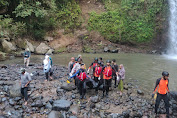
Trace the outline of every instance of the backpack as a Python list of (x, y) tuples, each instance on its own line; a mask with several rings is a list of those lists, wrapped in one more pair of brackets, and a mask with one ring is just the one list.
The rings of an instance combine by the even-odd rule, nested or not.
[(95, 69), (95, 73), (98, 75), (100, 75), (102, 70), (102, 67), (96, 67)]
[(106, 77), (108, 77), (112, 76), (112, 68), (105, 67), (105, 72), (104, 73)]
[(86, 79), (86, 73), (85, 72), (81, 72), (79, 76), (78, 75), (79, 80), (83, 81), (84, 80)]

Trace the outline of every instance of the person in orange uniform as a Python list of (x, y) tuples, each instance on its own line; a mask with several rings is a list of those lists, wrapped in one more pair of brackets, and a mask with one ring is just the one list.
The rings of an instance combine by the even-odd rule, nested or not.
[(109, 87), (111, 87), (112, 77), (112, 71), (114, 70), (116, 73), (117, 75), (118, 73), (115, 68), (111, 67), (111, 61), (109, 60), (106, 61), (106, 66), (104, 66), (102, 70), (103, 76), (103, 94), (102, 98), (104, 98), (104, 94), (106, 90), (106, 97), (108, 97)]
[(90, 66), (87, 72), (88, 74), (90, 70), (93, 65), (93, 77), (95, 74), (95, 68), (98, 64), (98, 58), (95, 58), (94, 61)]
[(167, 116), (167, 118), (169, 118), (169, 100), (167, 94), (168, 93), (170, 92), (169, 89), (168, 85), (169, 81), (169, 73), (165, 71), (162, 72), (162, 77), (158, 79), (157, 79), (153, 94), (152, 93), (152, 97), (154, 97), (154, 95), (158, 88), (158, 90), (155, 106), (155, 112), (157, 115), (157, 112), (161, 99), (163, 99), (165, 103), (166, 112)]

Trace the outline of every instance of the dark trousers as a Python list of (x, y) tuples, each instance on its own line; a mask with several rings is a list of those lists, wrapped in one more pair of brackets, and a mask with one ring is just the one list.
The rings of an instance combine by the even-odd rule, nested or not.
[(111, 87), (111, 85), (112, 79), (103, 79), (103, 92), (104, 94), (105, 90), (107, 95), (109, 91), (109, 87)]
[(157, 115), (157, 112), (161, 99), (163, 99), (165, 103), (166, 113), (168, 116), (169, 114), (169, 100), (167, 94), (159, 94), (158, 92), (155, 105), (155, 112)]
[(99, 80), (97, 79), (100, 77), (95, 77), (94, 75), (94, 81), (98, 83)]
[(115, 86), (117, 87), (117, 77), (118, 76), (114, 75), (112, 77), (115, 82), (114, 85)]
[(26, 102), (28, 99), (28, 94), (27, 93), (28, 87), (23, 87), (25, 88), (21, 88), (21, 93), (22, 95), (25, 99)]
[(103, 83), (103, 79), (100, 79), (96, 88), (95, 89), (97, 92), (99, 88)]
[(86, 92), (86, 85), (85, 81), (82, 81), (80, 79), (78, 85), (80, 96), (84, 97)]
[(50, 78), (48, 77), (53, 75), (52, 69), (50, 69), (49, 72), (47, 72), (45, 73), (46, 79), (47, 80)]

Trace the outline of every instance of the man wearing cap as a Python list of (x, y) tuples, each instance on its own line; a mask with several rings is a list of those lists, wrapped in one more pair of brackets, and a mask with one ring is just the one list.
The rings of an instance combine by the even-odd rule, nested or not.
[(28, 67), (30, 60), (31, 53), (29, 49), (30, 48), (27, 48), (24, 53), (24, 64), (27, 68)]
[(21, 70), (21, 83), (20, 81), (21, 87), (21, 93), (22, 95), (25, 99), (25, 101), (24, 105), (27, 105), (28, 95), (27, 91), (28, 89), (29, 84), (31, 81), (32, 80), (30, 74), (27, 72), (26, 71), (23, 67)]

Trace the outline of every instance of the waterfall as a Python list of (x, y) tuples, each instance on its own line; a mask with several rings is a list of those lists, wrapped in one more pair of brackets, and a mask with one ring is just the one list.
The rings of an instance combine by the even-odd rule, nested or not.
[(168, 0), (169, 2), (170, 13), (169, 20), (169, 27), (168, 34), (169, 42), (167, 54), (171, 56), (177, 56), (177, 0)]

